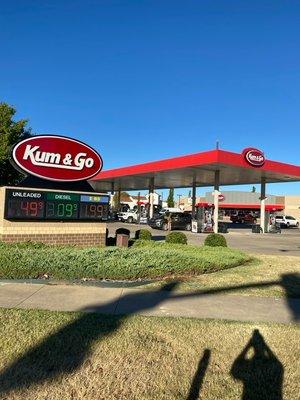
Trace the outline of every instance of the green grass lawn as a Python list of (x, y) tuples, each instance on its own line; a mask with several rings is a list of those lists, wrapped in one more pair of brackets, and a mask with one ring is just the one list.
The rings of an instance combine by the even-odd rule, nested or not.
[(222, 247), (214, 247), (153, 243), (149, 241), (149, 245), (126, 248), (109, 247), (103, 248), (86, 248), (20, 244), (12, 245), (0, 244), (0, 279), (8, 278), (13, 279), (36, 278), (46, 274), (52, 278), (59, 279), (125, 279), (132, 280), (140, 278), (161, 278), (173, 276), (203, 274), (230, 268), (244, 264), (250, 260), (249, 256), (240, 251)]
[(282, 399), (297, 400), (299, 393), (300, 369), (299, 362), (300, 352), (299, 348), (300, 330), (298, 325), (246, 323), (180, 318), (172, 318), (107, 316), (92, 314), (66, 313), (28, 310), (8, 310), (0, 310), (0, 398), (19, 400), (29, 399), (46, 400), (84, 399), (89, 400), (130, 399), (143, 400), (196, 400), (200, 391), (201, 399), (212, 400), (236, 400), (242, 398), (243, 387), (251, 399), (263, 400)]

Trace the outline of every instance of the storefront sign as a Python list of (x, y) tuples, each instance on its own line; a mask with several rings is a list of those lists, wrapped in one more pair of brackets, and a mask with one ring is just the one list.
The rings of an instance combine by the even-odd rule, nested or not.
[(78, 181), (90, 179), (102, 170), (103, 163), (100, 155), (93, 149), (89, 146), (77, 140), (61, 136), (49, 135), (43, 135), (41, 136), (35, 136), (24, 140), (15, 145), (12, 151), (12, 158), (17, 167), (29, 174), (48, 180), (57, 181)]
[(265, 162), (265, 158), (264, 154), (261, 150), (253, 148), (247, 148), (243, 150), (243, 155), (248, 164), (249, 164), (255, 167), (259, 167), (263, 166)]

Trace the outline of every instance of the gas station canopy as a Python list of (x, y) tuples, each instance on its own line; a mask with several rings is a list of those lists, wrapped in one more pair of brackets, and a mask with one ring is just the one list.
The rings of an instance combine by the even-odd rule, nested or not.
[(220, 186), (230, 185), (257, 184), (264, 179), (266, 183), (272, 183), (300, 181), (300, 166), (293, 165), (269, 160), (265, 160), (264, 164), (261, 167), (250, 165), (242, 154), (217, 149), (209, 151), (151, 162), (103, 171), (94, 177), (90, 182), (96, 191), (139, 190), (144, 190), (149, 189), (149, 185), (153, 182), (156, 189), (170, 188), (180, 188), (196, 186), (201, 187), (214, 186), (215, 182), (215, 172), (219, 170)]

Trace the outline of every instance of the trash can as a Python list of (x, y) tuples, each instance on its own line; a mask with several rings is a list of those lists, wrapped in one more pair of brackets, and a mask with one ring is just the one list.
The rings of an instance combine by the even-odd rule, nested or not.
[(130, 236), (130, 230), (126, 228), (118, 228), (116, 231), (116, 236), (119, 234), (124, 234)]
[(119, 247), (128, 247), (129, 243), (129, 236), (125, 234), (117, 234), (116, 239), (116, 246)]
[(222, 222), (218, 224), (218, 232), (221, 233), (228, 233), (228, 228), (226, 223)]
[(262, 229), (261, 229), (260, 225), (256, 224), (253, 224), (252, 227), (252, 233), (261, 233)]

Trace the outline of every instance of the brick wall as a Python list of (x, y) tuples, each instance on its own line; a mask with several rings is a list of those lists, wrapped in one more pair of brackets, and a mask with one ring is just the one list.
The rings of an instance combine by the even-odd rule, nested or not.
[(46, 221), (30, 221), (26, 222), (22, 221), (10, 221), (4, 219), (4, 211), (5, 187), (0, 187), (0, 240), (8, 243), (30, 241), (40, 242), (48, 244), (69, 244), (83, 246), (96, 245), (105, 246), (106, 236), (106, 230), (107, 224), (100, 222), (64, 222), (54, 221), (50, 222)]

